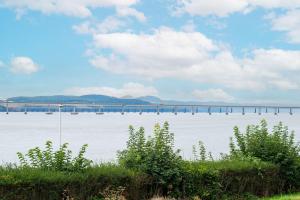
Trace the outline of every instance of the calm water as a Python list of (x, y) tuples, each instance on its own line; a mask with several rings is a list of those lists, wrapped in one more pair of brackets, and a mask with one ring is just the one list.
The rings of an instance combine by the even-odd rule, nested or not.
[[(192, 115), (189, 113), (175, 115), (171, 114), (163, 113), (159, 115), (148, 113), (141, 115), (134, 113), (126, 114), (123, 116), (118, 113), (99, 115), (92, 113), (81, 113), (75, 116), (68, 113), (62, 113), (62, 124), (63, 142), (70, 142), (70, 148), (76, 152), (85, 143), (89, 144), (87, 156), (96, 161), (111, 161), (115, 159), (117, 150), (121, 150), (125, 147), (128, 136), (128, 127), (130, 124), (136, 127), (145, 126), (147, 134), (151, 134), (155, 123), (169, 122), (171, 130), (175, 135), (175, 143), (176, 147), (182, 149), (182, 154), (186, 159), (191, 158), (192, 152), (192, 145), (197, 144), (197, 140), (202, 140), (205, 144), (208, 150), (217, 156), (221, 152), (226, 153), (228, 150), (229, 137), (233, 134), (232, 128), (237, 125), (244, 129), (248, 124), (255, 124), (264, 118), (268, 120), (270, 126), (272, 126), (280, 121), (284, 122), (292, 130), (296, 130), (296, 139), (300, 142), (300, 114), (293, 115), (283, 114), (276, 116), (272, 114), (264, 114), (260, 116), (253, 114), (247, 114), (243, 116), (240, 114), (232, 114), (227, 116), (224, 114), (214, 114), (210, 116), (204, 113)], [(59, 145), (59, 118), (58, 113), (51, 115), (46, 115), (43, 113), (28, 113), (28, 116), (21, 113), (11, 113), (8, 115), (0, 112), (0, 162), (17, 162), (16, 151), (24, 152), (30, 148), (37, 146), (43, 146), (46, 140), (51, 140), (55, 143), (56, 147)]]

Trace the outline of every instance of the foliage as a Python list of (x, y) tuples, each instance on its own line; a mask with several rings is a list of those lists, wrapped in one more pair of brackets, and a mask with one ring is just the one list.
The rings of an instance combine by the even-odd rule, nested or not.
[(300, 193), (296, 194), (284, 195), (282, 195), (269, 198), (261, 198), (264, 200), (299, 200), (300, 198)]
[(35, 200), (53, 200), (62, 199), (62, 194), (66, 191), (68, 191), (68, 196), (77, 199), (93, 199), (93, 197), (105, 198), (105, 195), (113, 195), (113, 192), (108, 191), (107, 189), (115, 190), (119, 190), (119, 188), (126, 188), (126, 199), (142, 199), (146, 192), (143, 190), (144, 186), (144, 182), (148, 181), (147, 177), (141, 174), (117, 165), (106, 163), (108, 164), (95, 165), (80, 172), (67, 173), (62, 171), (44, 170), (36, 168), (0, 167), (0, 200), (22, 200), (26, 199)]
[(207, 153), (206, 149), (203, 142), (201, 141), (199, 141), (198, 144), (198, 146), (193, 145), (192, 149), (193, 153), (194, 160), (197, 161), (206, 161), (208, 159), (211, 161), (215, 160), (214, 159), (211, 152), (209, 152)]
[(294, 132), (289, 133), (288, 128), (281, 123), (274, 127), (272, 133), (269, 133), (267, 126), (267, 122), (263, 119), (259, 125), (254, 125), (248, 126), (245, 133), (241, 133), (238, 127), (234, 127), (234, 134), (236, 143), (231, 139), (230, 145), (231, 153), (231, 158), (252, 157), (259, 158), (259, 159), (277, 164), (280, 168), (280, 176), (286, 181), (285, 188), (287, 190), (299, 187), (300, 185), (300, 146), (296, 142), (294, 138)]
[(23, 155), (22, 153), (18, 152), (17, 154), (20, 161), (21, 166), (24, 167), (36, 168), (45, 170), (66, 171), (81, 171), (86, 169), (91, 166), (92, 161), (85, 158), (84, 155), (86, 151), (87, 144), (83, 145), (80, 150), (77, 156), (73, 158), (72, 155), (72, 151), (68, 149), (68, 144), (66, 143), (61, 146), (58, 151), (53, 151), (53, 145), (51, 141), (47, 141), (45, 147), (46, 145), (44, 152), (38, 147), (29, 150), (27, 154)]
[(175, 196), (182, 177), (181, 174), (182, 169), (181, 168), (182, 159), (179, 154), (179, 150), (174, 151), (174, 135), (169, 130), (169, 125), (166, 121), (161, 128), (157, 123), (154, 128), (154, 135), (146, 140), (144, 128), (141, 128), (136, 132), (132, 126), (129, 127), (129, 131), (130, 135), (127, 144), (127, 149), (118, 153), (118, 158), (120, 165), (124, 166), (131, 169), (135, 169), (143, 172), (147, 174), (153, 178), (153, 181), (157, 188), (161, 188), (163, 191), (156, 191), (157, 193), (161, 193), (164, 195), (168, 195), (171, 193)]
[[(0, 199), (11, 200), (21, 200), (25, 199), (40, 200), (38, 199), (51, 200), (62, 199), (61, 196), (64, 191), (68, 191), (68, 195), (75, 199), (103, 199), (115, 196), (124, 196), (127, 200), (148, 199), (155, 194), (157, 186), (150, 177), (142, 173), (114, 164), (102, 164), (100, 165), (94, 165), (84, 171), (68, 173), (60, 171), (45, 170), (34, 168), (0, 167)], [(231, 200), (233, 196), (241, 197), (247, 193), (260, 196), (268, 194), (271, 195), (280, 192), (280, 180), (277, 169), (274, 165), (262, 162), (254, 165), (249, 161), (210, 161), (200, 162), (185, 161), (182, 165), (182, 179), (181, 184), (177, 187), (182, 195), (182, 199), (198, 196), (202, 200), (226, 199)], [(234, 198), (244, 200), (246, 198)], [(222, 198), (225, 194), (227, 197)]]
[[(258, 199), (253, 196), (268, 196), (285, 192), (284, 186), (296, 187), (297, 171), (292, 171), (292, 178), (288, 179), (286, 170), (299, 166), (299, 146), (294, 142), (293, 134), (289, 134), (287, 128), (280, 124), (274, 128), (273, 133), (268, 133), (266, 122), (262, 121), (261, 126), (248, 126), (246, 134), (241, 134), (239, 130), (235, 127), (235, 140), (231, 139), (231, 155), (223, 155), (221, 160), (213, 160), (211, 154), (207, 152), (202, 142), (192, 148), (196, 160), (186, 161), (181, 158), (178, 151), (174, 147), (174, 135), (170, 133), (168, 122), (161, 127), (156, 124), (153, 136), (146, 138), (144, 127), (136, 131), (131, 125), (129, 129), (130, 134), (126, 149), (118, 153), (119, 164), (108, 164), (93, 165), (84, 156), (86, 145), (81, 148), (79, 155), (73, 158), (72, 153), (65, 144), (57, 151), (53, 151), (52, 142), (46, 142), (46, 149), (42, 151), (38, 148), (30, 149), (26, 155), (18, 153), (21, 162), (21, 166), (14, 165), (0, 166), (0, 200), (41, 199), (52, 200), (64, 197), (71, 199), (87, 199), (91, 200), (110, 199), (148, 199), (156, 195), (168, 197), (172, 196), (180, 199), (223, 200), (249, 200)], [(286, 165), (292, 163), (292, 166)]]
[(228, 197), (236, 196), (246, 200), (245, 194), (260, 195), (260, 196), (274, 194), (281, 192), (281, 181), (278, 175), (278, 168), (272, 164), (260, 161), (254, 163), (250, 160), (221, 160), (219, 161), (184, 161), (184, 178), (183, 182), (184, 190), (186, 196), (198, 196), (202, 199), (216, 200), (221, 199), (232, 199)]

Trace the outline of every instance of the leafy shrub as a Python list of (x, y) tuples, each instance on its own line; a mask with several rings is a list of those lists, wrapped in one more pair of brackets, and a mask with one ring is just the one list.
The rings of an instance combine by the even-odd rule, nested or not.
[(248, 199), (244, 196), (247, 194), (262, 196), (276, 194), (282, 192), (281, 189), (282, 182), (278, 175), (278, 168), (273, 164), (261, 161), (253, 163), (252, 160), (231, 160), (208, 161), (184, 161), (183, 191), (185, 196), (198, 196), (205, 200), (232, 199), (233, 196), (239, 196), (241, 197), (236, 199)]
[[(90, 199), (96, 200), (105, 199), (105, 197), (122, 196), (129, 200), (149, 199), (155, 194), (153, 190), (156, 186), (150, 177), (142, 173), (124, 167), (119, 165), (109, 164), (103, 164), (99, 165), (95, 165), (81, 172), (76, 172), (68, 173), (60, 171), (46, 170), (35, 168), (0, 167), (0, 199), (11, 200), (22, 200), (26, 199), (35, 200), (53, 200), (62, 199), (61, 196), (64, 192), (74, 199)], [(180, 198), (175, 199), (186, 199), (197, 196), (202, 200), (218, 200), (233, 199), (232, 196), (241, 196), (240, 200), (246, 200), (243, 197), (245, 193), (262, 196), (269, 195), (280, 192), (281, 179), (278, 176), (278, 171), (277, 167), (269, 163), (261, 162), (257, 166), (252, 164), (252, 162), (227, 160), (227, 161), (184, 162), (182, 176), (183, 179), (178, 187), (180, 190)], [(222, 198), (224, 194), (229, 198)]]
[(92, 161), (85, 158), (84, 155), (86, 151), (87, 144), (83, 145), (80, 150), (76, 157), (72, 158), (72, 151), (68, 149), (68, 143), (63, 144), (57, 151), (53, 151), (53, 145), (51, 141), (47, 141), (45, 147), (46, 145), (44, 152), (38, 147), (29, 150), (27, 154), (23, 155), (22, 153), (18, 152), (17, 154), (20, 161), (21, 166), (24, 167), (37, 168), (46, 170), (65, 171), (81, 171), (91, 166)]
[(142, 127), (137, 131), (130, 125), (129, 130), (130, 135), (127, 144), (127, 149), (118, 153), (118, 159), (120, 164), (126, 167), (131, 169), (135, 169), (143, 172), (147, 174), (153, 178), (153, 183), (158, 191), (155, 192), (160, 193), (163, 195), (176, 195), (178, 192), (178, 186), (181, 181), (181, 175), (182, 171), (181, 167), (182, 159), (179, 154), (179, 150), (174, 150), (174, 134), (169, 132), (169, 125), (166, 121), (161, 128), (157, 123), (154, 128), (154, 136), (150, 137), (147, 140), (145, 137), (145, 131)]
[[(38, 148), (32, 149), (25, 155), (18, 153), (22, 167), (12, 165), (0, 168), (0, 199), (10, 200), (27, 199), (35, 200), (40, 199), (62, 199), (62, 195), (69, 198), (80, 199), (117, 199), (121, 198), (132, 199), (149, 199), (154, 195), (179, 197), (177, 199), (198, 198), (204, 200), (234, 199), (249, 200), (255, 195), (265, 196), (282, 193), (285, 182), (282, 174), (282, 168), (280, 164), (276, 165), (269, 162), (265, 162), (257, 155), (263, 155), (268, 158), (270, 150), (262, 145), (258, 147), (267, 151), (263, 154), (253, 153), (259, 140), (252, 135), (250, 130), (248, 136), (241, 134), (236, 128), (236, 134), (239, 139), (237, 143), (231, 142), (231, 155), (225, 157), (221, 160), (214, 161), (201, 142), (194, 149), (195, 161), (184, 161), (179, 155), (179, 150), (174, 150), (174, 135), (170, 133), (168, 122), (161, 127), (157, 124), (154, 129), (154, 135), (146, 139), (144, 128), (137, 130), (130, 126), (129, 130), (130, 134), (126, 149), (118, 153), (119, 164), (109, 164), (91, 165), (91, 161), (84, 158), (86, 145), (83, 146), (78, 156), (74, 158), (66, 143), (57, 151), (53, 151), (52, 142), (47, 142), (44, 152)], [(288, 141), (292, 141), (293, 137), (287, 134)], [(258, 130), (263, 129), (259, 125)], [(248, 137), (254, 139), (244, 139)]]
[(199, 146), (193, 145), (192, 148), (193, 153), (194, 161), (206, 161), (208, 159), (212, 161), (214, 160), (214, 159), (211, 152), (206, 153), (206, 149), (203, 142), (199, 140), (198, 145)]
[[(27, 199), (34, 200), (53, 200), (62, 199), (63, 194), (69, 196), (69, 199), (104, 199), (115, 194), (125, 195), (126, 199), (143, 199), (147, 192), (144, 189), (144, 183), (148, 180), (144, 175), (117, 165), (106, 163), (108, 164), (95, 165), (83, 171), (77, 172), (68, 172), (62, 171), (44, 170), (37, 168), (32, 168), (0, 167), (0, 200), (23, 200)], [(122, 193), (123, 189), (125, 189), (124, 194)]]
[(285, 187), (286, 191), (300, 186), (300, 146), (295, 141), (294, 136), (294, 132), (289, 133), (288, 128), (281, 123), (274, 127), (272, 133), (269, 133), (267, 126), (267, 122), (263, 119), (259, 125), (254, 125), (248, 126), (245, 133), (241, 133), (238, 127), (234, 127), (234, 134), (236, 143), (231, 139), (230, 145), (231, 153), (231, 157), (235, 158), (244, 157), (255, 157), (265, 161), (271, 162), (278, 165), (280, 169), (280, 175), (286, 182)]
[(218, 199), (219, 195), (222, 191), (221, 190), (220, 178), (219, 171), (214, 169), (207, 169), (204, 165), (203, 167), (202, 162), (185, 162), (184, 167), (183, 185), (185, 194), (183, 195), (188, 196), (198, 196), (202, 198), (200, 199), (211, 199), (215, 200)]

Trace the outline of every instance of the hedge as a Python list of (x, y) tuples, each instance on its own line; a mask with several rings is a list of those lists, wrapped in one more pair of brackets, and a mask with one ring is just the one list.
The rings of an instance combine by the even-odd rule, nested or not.
[[(120, 186), (125, 187), (124, 195), (126, 199), (139, 200), (149, 198), (158, 193), (160, 185), (154, 185), (151, 178), (141, 173), (126, 169), (117, 165), (107, 164), (93, 167), (81, 173), (67, 173), (63, 172), (47, 171), (36, 169), (15, 168), (5, 167), (0, 168), (0, 200), (53, 200), (62, 199), (64, 194), (75, 199), (86, 200), (100, 198), (106, 189), (115, 190)], [(185, 161), (183, 168), (181, 185), (174, 189), (170, 184), (170, 190), (177, 190), (179, 198), (192, 197), (197, 196), (204, 200), (222, 199), (222, 196), (237, 196), (246, 194), (246, 193), (259, 196), (266, 196), (281, 193), (284, 182), (278, 178), (278, 167), (267, 163), (253, 163), (249, 161), (231, 161), (189, 162)]]

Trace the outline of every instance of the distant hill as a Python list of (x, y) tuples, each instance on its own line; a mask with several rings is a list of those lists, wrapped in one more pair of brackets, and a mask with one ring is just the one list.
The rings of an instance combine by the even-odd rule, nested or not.
[(199, 104), (197, 105), (205, 104), (209, 104), (228, 105), (232, 105), (232, 103), (216, 102), (204, 102), (190, 101), (168, 100), (161, 99), (155, 96), (145, 96), (136, 98), (129, 96), (125, 96), (121, 98), (103, 95), (91, 95), (75, 96), (56, 95), (52, 96), (42, 96), (26, 97), (22, 96), (18, 97), (13, 97), (6, 100), (21, 103), (27, 103), (31, 102), (40, 103), (84, 103), (93, 104), (91, 103), (100, 104), (113, 104), (136, 105), (140, 105), (145, 104), (143, 105), (154, 104), (167, 104), (178, 105)]
[(71, 96), (58, 95), (54, 96), (45, 96), (25, 97), (13, 97), (8, 99), (8, 101), (11, 101), (21, 103), (27, 103), (31, 102), (40, 103), (89, 103), (110, 104), (126, 104), (130, 105), (135, 104), (139, 105), (144, 104), (151, 104), (147, 101), (143, 101), (145, 100), (130, 98), (132, 99), (123, 98), (119, 98), (103, 95), (91, 95), (75, 96)]
[(170, 100), (164, 100), (154, 96), (146, 96), (142, 97), (137, 98), (144, 101), (147, 101), (154, 104), (164, 104), (181, 105), (183, 104), (187, 105), (202, 104), (211, 104), (211, 102), (207, 103), (207, 102), (188, 101), (184, 101)]

